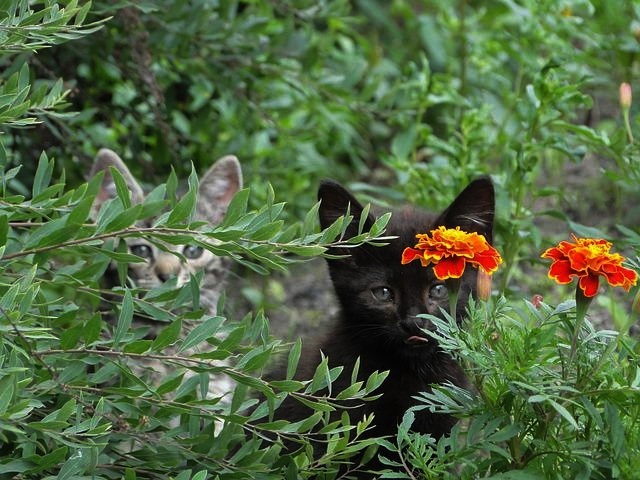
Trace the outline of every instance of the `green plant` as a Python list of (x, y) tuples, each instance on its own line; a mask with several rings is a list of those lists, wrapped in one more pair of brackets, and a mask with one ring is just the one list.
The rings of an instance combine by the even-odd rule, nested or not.
[[(75, 189), (66, 189), (64, 183), (52, 181), (54, 166), (43, 154), (38, 166), (30, 200), (3, 192), (0, 210), (1, 269), (0, 280), (0, 323), (2, 330), (0, 421), (2, 428), (2, 472), (29, 478), (57, 475), (62, 478), (89, 475), (99, 478), (204, 478), (209, 471), (223, 478), (245, 478), (257, 472), (275, 478), (295, 465), (276, 461), (280, 445), (264, 439), (266, 435), (303, 435), (322, 419), (321, 413), (299, 426), (261, 420), (287, 393), (308, 399), (341, 372), (320, 367), (312, 383), (286, 381), (266, 383), (257, 376), (274, 353), (286, 351), (281, 342), (269, 338), (267, 321), (261, 313), (228, 323), (224, 318), (207, 316), (198, 304), (197, 277), (181, 288), (159, 287), (147, 291), (125, 287), (104, 292), (100, 282), (110, 262), (122, 266), (143, 260), (119, 248), (121, 238), (143, 236), (156, 242), (199, 245), (219, 255), (226, 255), (261, 273), (284, 268), (290, 263), (323, 253), (347, 228), (343, 217), (322, 233), (313, 233), (317, 205), (303, 224), (286, 226), (280, 218), (284, 205), (274, 202), (273, 191), (268, 187), (267, 204), (259, 210), (247, 210), (249, 189), (237, 193), (222, 224), (209, 230), (189, 221), (195, 207), (196, 176), (190, 176), (190, 190), (179, 200), (170, 194), (175, 178), (153, 190), (142, 204), (132, 204), (124, 183), (118, 189), (118, 198), (103, 207), (94, 223), (88, 219), (101, 180), (99, 176)], [(313, 403), (323, 411), (353, 399), (366, 398), (384, 378), (382, 373), (365, 384), (337, 394), (335, 399), (319, 399)], [(129, 361), (163, 361), (174, 373), (155, 386), (134, 373)], [(239, 384), (228, 400), (202, 398), (210, 374), (226, 374)], [(381, 239), (387, 216), (366, 233), (337, 241), (346, 245)], [(331, 468), (331, 456), (345, 456), (367, 446), (354, 443), (334, 448), (322, 466), (311, 462), (305, 469)], [(131, 326), (135, 316), (166, 324), (154, 340), (145, 338), (145, 329)], [(341, 422), (325, 427), (326, 434), (345, 435), (351, 428)], [(199, 326), (184, 338), (179, 336), (182, 321), (197, 321)], [(247, 389), (263, 394), (269, 402), (256, 409)], [(211, 345), (204, 353), (186, 355), (185, 350), (204, 341)], [(152, 227), (135, 226), (139, 221), (161, 215)], [(192, 477), (178, 474), (191, 468), (200, 472)], [(168, 345), (176, 346), (178, 354), (164, 352)], [(294, 369), (298, 358), (291, 353), (290, 369)], [(233, 359), (231, 368), (215, 361)]]
[[(446, 2), (299, 0), (288, 2), (202, 1), (154, 2), (71, 2), (7, 0), (0, 5), (0, 124), (0, 472), (20, 478), (335, 478), (338, 467), (360, 452), (388, 457), (385, 478), (633, 478), (639, 465), (637, 339), (627, 300), (620, 295), (598, 296), (585, 323), (577, 326), (572, 302), (563, 302), (559, 290), (539, 281), (539, 254), (549, 237), (571, 233), (602, 238), (621, 237), (620, 247), (638, 254), (638, 181), (640, 174), (637, 107), (631, 102), (618, 109), (618, 85), (634, 81), (638, 65), (640, 6), (628, 0)], [(350, 426), (346, 417), (327, 425), (328, 411), (374, 395), (384, 373), (325, 398), (319, 392), (339, 375), (354, 375), (321, 366), (308, 382), (262, 381), (261, 374), (272, 359), (285, 357), (292, 373), (301, 346), (274, 339), (259, 300), (254, 312), (234, 319), (221, 302), (219, 318), (203, 314), (194, 285), (146, 291), (124, 287), (104, 292), (100, 280), (111, 263), (122, 271), (137, 258), (123, 250), (122, 237), (143, 236), (159, 242), (195, 243), (233, 259), (246, 287), (261, 291), (264, 300), (281, 272), (305, 259), (321, 256), (330, 244), (382, 240), (384, 221), (355, 239), (343, 239), (344, 221), (317, 233), (313, 191), (322, 176), (347, 180), (360, 196), (385, 204), (405, 200), (437, 210), (472, 177), (489, 173), (498, 191), (498, 224), (494, 243), (506, 260), (496, 279), (497, 300), (471, 305), (465, 330), (439, 320), (439, 340), (464, 362), (477, 394), (444, 386), (424, 396), (424, 407), (455, 413), (462, 420), (449, 437), (438, 442), (410, 433), (412, 413), (408, 412), (396, 438), (360, 440), (371, 418)], [(197, 172), (222, 153), (239, 155), (249, 188), (237, 196), (223, 225), (207, 230), (189, 221)], [(123, 193), (93, 222), (88, 219), (98, 180), (84, 181), (88, 162), (103, 145), (137, 161), (135, 174), (157, 187), (139, 207)], [(316, 413), (297, 425), (269, 420), (286, 394), (312, 405)], [(130, 361), (153, 358), (177, 369), (161, 385), (150, 385), (131, 371)], [(239, 385), (225, 400), (201, 398), (209, 374), (229, 374)], [(150, 319), (165, 325), (154, 340), (132, 324), (134, 316)], [(192, 342), (207, 342), (211, 348), (202, 355), (167, 354), (165, 347), (187, 348)], [(179, 338), (179, 325), (185, 320), (200, 322), (192, 336)], [(319, 424), (327, 443), (324, 452), (310, 448)], [(188, 178), (188, 194), (177, 201), (178, 178)], [(299, 441), (300, 449), (284, 453), (282, 439)], [(162, 214), (154, 227), (139, 227), (137, 221)], [(549, 302), (521, 300), (542, 293)], [(215, 363), (230, 359), (232, 368)]]
[[(492, 303), (471, 305), (468, 325), (461, 331), (451, 322), (438, 320), (438, 339), (466, 365), (477, 396), (464, 390), (446, 386), (424, 396), (425, 407), (456, 414), (465, 421), (456, 428), (450, 437), (441, 441), (428, 455), (415, 455), (433, 444), (432, 440), (413, 436), (406, 431), (411, 417), (399, 435), (399, 447), (406, 452), (409, 472), (431, 478), (550, 478), (633, 478), (638, 465), (638, 437), (637, 420), (640, 396), (636, 348), (637, 340), (610, 330), (595, 330), (590, 322), (578, 326), (575, 321), (574, 302), (566, 302), (554, 308), (544, 304), (509, 305), (503, 297)], [(575, 355), (571, 356), (570, 339), (579, 334), (580, 341)]]

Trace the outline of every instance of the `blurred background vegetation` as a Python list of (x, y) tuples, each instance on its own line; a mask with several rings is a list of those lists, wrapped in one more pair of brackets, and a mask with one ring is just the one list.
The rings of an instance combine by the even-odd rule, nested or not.
[[(539, 231), (528, 226), (531, 220), (541, 221), (539, 212), (577, 221), (596, 218), (605, 231), (615, 223), (640, 221), (637, 189), (630, 182), (614, 188), (617, 179), (630, 176), (617, 98), (618, 84), (635, 79), (640, 41), (639, 5), (634, 1), (536, 0), (478, 2), (463, 0), (449, 2), (352, 0), (220, 1), (199, 0), (170, 2), (95, 1), (88, 12), (87, 21), (107, 20), (100, 30), (79, 39), (3, 60), (5, 80), (21, 63), (27, 63), (33, 83), (52, 85), (62, 79), (70, 115), (52, 116), (34, 112), (40, 123), (28, 130), (5, 128), (2, 140), (9, 165), (23, 165), (18, 177), (28, 191), (39, 153), (46, 151), (70, 182), (82, 182), (99, 147), (111, 147), (130, 163), (134, 174), (151, 185), (164, 180), (171, 169), (186, 179), (192, 161), (200, 173), (222, 154), (233, 153), (241, 159), (248, 185), (271, 182), (279, 199), (290, 203), (288, 212), (298, 219), (314, 202), (318, 179), (329, 176), (349, 183), (365, 197), (392, 202), (407, 200), (437, 209), (473, 176), (490, 173), (500, 188), (500, 243), (526, 236), (525, 243), (540, 245)], [(266, 189), (256, 189), (252, 198), (255, 207), (265, 201)], [(506, 254), (515, 263), (521, 253)], [(583, 199), (585, 185), (591, 195)]]

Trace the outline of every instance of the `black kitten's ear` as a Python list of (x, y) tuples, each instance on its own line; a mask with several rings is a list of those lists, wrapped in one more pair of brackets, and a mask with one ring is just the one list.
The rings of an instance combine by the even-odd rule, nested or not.
[(485, 236), (488, 241), (492, 243), (492, 236), (495, 213), (495, 191), (490, 177), (481, 177), (471, 182), (454, 200), (450, 205), (439, 217), (436, 225), (451, 228), (459, 227), (463, 230), (469, 232), (476, 232)]
[[(321, 228), (324, 230), (336, 221), (340, 217), (348, 213), (354, 217), (346, 231), (346, 238), (350, 238), (358, 235), (358, 231), (364, 208), (355, 198), (350, 192), (337, 182), (330, 180), (325, 180), (321, 182), (318, 192), (318, 198), (321, 202), (319, 209), (319, 216)], [(375, 222), (375, 217), (369, 213), (363, 225), (364, 231), (369, 231)]]

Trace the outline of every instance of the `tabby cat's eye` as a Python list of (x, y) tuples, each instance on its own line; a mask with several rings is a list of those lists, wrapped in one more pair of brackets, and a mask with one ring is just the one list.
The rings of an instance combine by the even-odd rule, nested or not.
[(393, 301), (393, 293), (391, 289), (385, 286), (375, 287), (371, 291), (375, 299), (381, 302), (389, 302)]
[(196, 259), (203, 255), (203, 249), (201, 246), (195, 245), (188, 245), (183, 248), (183, 252), (184, 256), (188, 259)]
[(138, 244), (130, 246), (130, 252), (135, 255), (145, 259), (153, 259), (153, 254), (152, 250), (150, 246), (145, 244)]
[(443, 284), (437, 284), (433, 286), (432, 286), (429, 291), (429, 297), (435, 300), (443, 300), (447, 298), (448, 296), (448, 292), (447, 287)]

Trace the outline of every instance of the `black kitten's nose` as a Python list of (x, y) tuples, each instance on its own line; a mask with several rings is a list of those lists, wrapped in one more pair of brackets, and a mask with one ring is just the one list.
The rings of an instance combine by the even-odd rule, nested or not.
[(400, 322), (400, 328), (408, 334), (419, 334), (425, 330), (433, 332), (437, 330), (436, 326), (428, 319), (421, 317), (411, 316), (404, 319)]

